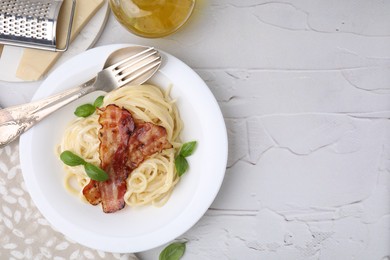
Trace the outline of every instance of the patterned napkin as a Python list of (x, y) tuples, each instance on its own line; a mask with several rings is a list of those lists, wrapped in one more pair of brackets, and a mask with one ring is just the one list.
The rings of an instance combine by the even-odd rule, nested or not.
[(19, 159), (19, 146), (17, 140), (10, 145), (0, 149), (0, 251), (0, 259), (127, 259), (134, 260), (139, 259), (133, 254), (116, 254), (99, 251), (85, 247), (71, 240), (55, 230), (51, 226), (41, 214), (35, 206), (28, 193), (25, 186), (21, 171)]

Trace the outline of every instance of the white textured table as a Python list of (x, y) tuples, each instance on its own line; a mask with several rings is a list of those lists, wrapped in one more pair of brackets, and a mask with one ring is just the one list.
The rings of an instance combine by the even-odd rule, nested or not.
[[(176, 34), (163, 39), (146, 39), (137, 37), (125, 31), (111, 16), (97, 46), (114, 43), (135, 43), (155, 46), (178, 57), (196, 70), (206, 82), (218, 100), (226, 121), (229, 137), (229, 161), (225, 179), (219, 195), (206, 215), (190, 230), (181, 237), (189, 240), (184, 259), (364, 259), (385, 260), (390, 258), (390, 1), (368, 0), (317, 1), (307, 0), (286, 1), (234, 0), (199, 0), (197, 10), (185, 28)], [(16, 101), (29, 101), (37, 86), (22, 85), (11, 88)], [(141, 259), (156, 259), (162, 247), (138, 254)], [(0, 94), (0, 103), (13, 103), (8, 99), (3, 101)]]

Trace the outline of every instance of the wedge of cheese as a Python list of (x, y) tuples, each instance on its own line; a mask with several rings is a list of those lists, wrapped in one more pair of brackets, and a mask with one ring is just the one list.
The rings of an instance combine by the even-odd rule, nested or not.
[[(55, 52), (32, 49), (25, 48), (16, 73), (16, 77), (27, 81), (38, 80), (45, 75), (58, 59), (62, 52)], [(76, 0), (76, 7), (73, 22), (71, 37), (71, 41), (74, 40), (81, 30), (96, 13), (103, 4), (105, 0)], [(64, 0), (61, 8), (57, 26), (57, 47), (62, 49), (65, 45), (72, 4), (72, 0)]]

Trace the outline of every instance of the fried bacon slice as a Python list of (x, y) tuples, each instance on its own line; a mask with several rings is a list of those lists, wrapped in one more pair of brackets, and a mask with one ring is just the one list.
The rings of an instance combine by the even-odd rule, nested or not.
[(91, 179), (89, 183), (83, 188), (83, 194), (86, 199), (90, 204), (94, 205), (98, 205), (101, 201), (101, 194), (98, 185), (99, 182), (96, 181)]
[(127, 166), (132, 170), (136, 168), (147, 158), (151, 155), (155, 153), (160, 152), (164, 149), (172, 148), (172, 146), (169, 142), (167, 138), (167, 133), (165, 128), (151, 123), (146, 122), (137, 124), (136, 130), (134, 132), (131, 136), (129, 142), (129, 157), (127, 162)]
[(103, 182), (99, 182), (92, 180), (84, 187), (83, 192), (84, 196), (91, 204), (96, 205), (102, 203), (103, 211), (107, 213), (116, 211), (123, 208), (125, 204), (123, 197), (126, 191), (126, 182), (129, 172), (125, 164), (128, 158), (128, 141), (135, 128), (134, 120), (129, 112), (114, 105), (109, 105), (100, 112), (99, 122), (102, 127), (99, 131), (99, 139), (100, 141), (99, 154), (101, 162), (100, 167), (107, 172), (109, 179)]
[(99, 122), (102, 126), (99, 132), (100, 145), (99, 152), (101, 163), (100, 167), (108, 173), (109, 177), (108, 181), (100, 182), (92, 180), (83, 188), (83, 193), (88, 202), (94, 205), (101, 203), (104, 213), (111, 213), (120, 210), (125, 206), (124, 195), (127, 189), (126, 182), (128, 175), (146, 159), (155, 153), (160, 152), (164, 149), (170, 148), (173, 146), (168, 142), (166, 129), (152, 123), (139, 122), (135, 123), (131, 115), (127, 110), (119, 108), (115, 105), (109, 105), (102, 110), (99, 118)]

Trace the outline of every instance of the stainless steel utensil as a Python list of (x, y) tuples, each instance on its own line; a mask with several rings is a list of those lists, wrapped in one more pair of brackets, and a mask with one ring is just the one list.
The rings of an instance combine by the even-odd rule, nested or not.
[(103, 70), (98, 73), (96, 77), (79, 86), (39, 101), (7, 108), (0, 110), (0, 147), (7, 145), (18, 137), (23, 133), (45, 117), (55, 111), (67, 104), (87, 94), (97, 90), (102, 90), (108, 92), (125, 85), (129, 83), (136, 85), (141, 84), (148, 80), (158, 69), (161, 63), (161, 57), (158, 51), (151, 47), (139, 46), (132, 46), (117, 50), (110, 55), (106, 61)]

